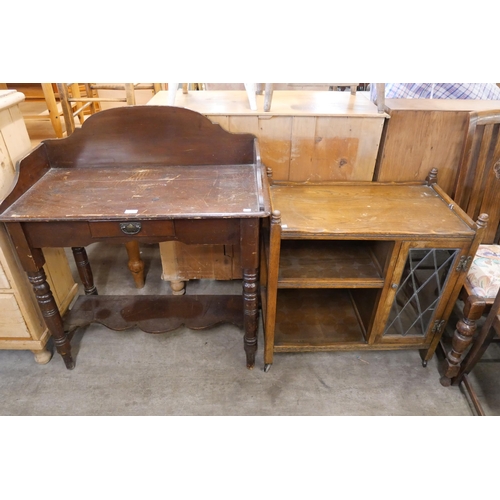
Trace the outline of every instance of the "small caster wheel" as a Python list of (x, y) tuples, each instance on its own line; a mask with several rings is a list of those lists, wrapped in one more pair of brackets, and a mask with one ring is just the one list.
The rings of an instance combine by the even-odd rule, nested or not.
[(423, 360), (422, 363), (422, 365), (425, 369), (427, 366), (427, 360)]
[(264, 368), (264, 372), (267, 373), (270, 369), (272, 365), (270, 362), (269, 364), (265, 364)]

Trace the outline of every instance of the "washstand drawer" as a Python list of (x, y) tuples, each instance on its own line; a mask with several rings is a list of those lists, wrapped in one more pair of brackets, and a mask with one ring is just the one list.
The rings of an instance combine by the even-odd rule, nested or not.
[(174, 222), (170, 220), (156, 221), (143, 221), (131, 220), (129, 221), (95, 222), (89, 223), (90, 231), (93, 237), (99, 238), (120, 237), (131, 235), (140, 237), (163, 236), (175, 236)]

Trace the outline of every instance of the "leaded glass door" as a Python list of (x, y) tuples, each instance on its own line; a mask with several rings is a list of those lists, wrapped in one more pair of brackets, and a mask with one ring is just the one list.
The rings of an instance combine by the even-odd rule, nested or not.
[(431, 329), (435, 317), (438, 317), (438, 309), (440, 305), (440, 300), (452, 276), (456, 276), (457, 257), (462, 253), (460, 248), (409, 248), (405, 265), (403, 267), (399, 285), (392, 285), (396, 290), (387, 322), (382, 336), (384, 340), (399, 338), (424, 339)]

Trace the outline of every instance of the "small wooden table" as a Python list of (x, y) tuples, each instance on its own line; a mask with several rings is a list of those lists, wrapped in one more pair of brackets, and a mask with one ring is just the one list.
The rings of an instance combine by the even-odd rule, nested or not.
[[(256, 139), (252, 134), (230, 134), (196, 112), (174, 107), (134, 106), (104, 111), (92, 116), (68, 138), (44, 141), (19, 163), (19, 177), (15, 189), (0, 206), (0, 222), (4, 222), (34, 290), (39, 306), (56, 347), (68, 369), (74, 368), (69, 331), (95, 321), (118, 331), (136, 326), (147, 332), (156, 333), (169, 331), (183, 325), (192, 328), (205, 328), (225, 320), (244, 327), (244, 344), (248, 368), (253, 367), (257, 348), (259, 237), (260, 219), (269, 215), (269, 205), (264, 186), (267, 181), (261, 164)], [(218, 244), (239, 245), (243, 280), (243, 295), (171, 296), (98, 296), (84, 246), (97, 241), (122, 244), (132, 241), (152, 243), (173, 240), (191, 244)], [(62, 320), (45, 276), (43, 247), (68, 247), (72, 247), (86, 295), (79, 298), (72, 310)]]

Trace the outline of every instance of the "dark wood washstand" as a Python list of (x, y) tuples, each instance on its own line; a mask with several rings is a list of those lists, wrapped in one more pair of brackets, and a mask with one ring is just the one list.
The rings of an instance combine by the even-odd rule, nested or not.
[[(190, 328), (206, 328), (221, 322), (231, 322), (243, 328), (247, 367), (253, 368), (257, 348), (259, 237), (261, 219), (270, 215), (266, 175), (260, 161), (257, 141), (252, 134), (230, 134), (200, 114), (183, 108), (159, 106), (133, 106), (103, 111), (91, 117), (68, 138), (44, 141), (18, 163), (18, 180), (13, 190), (0, 206), (0, 221), (5, 224), (33, 288), (42, 314), (59, 353), (68, 369), (74, 368), (69, 332), (94, 321), (116, 331), (136, 327), (151, 333), (167, 332), (184, 325)], [(243, 280), (243, 295), (149, 296), (98, 296), (85, 247), (94, 242), (125, 244), (130, 242), (155, 243), (174, 239), (189, 244), (212, 244), (239, 245)], [(44, 273), (43, 247), (71, 247), (85, 291), (62, 320)]]

